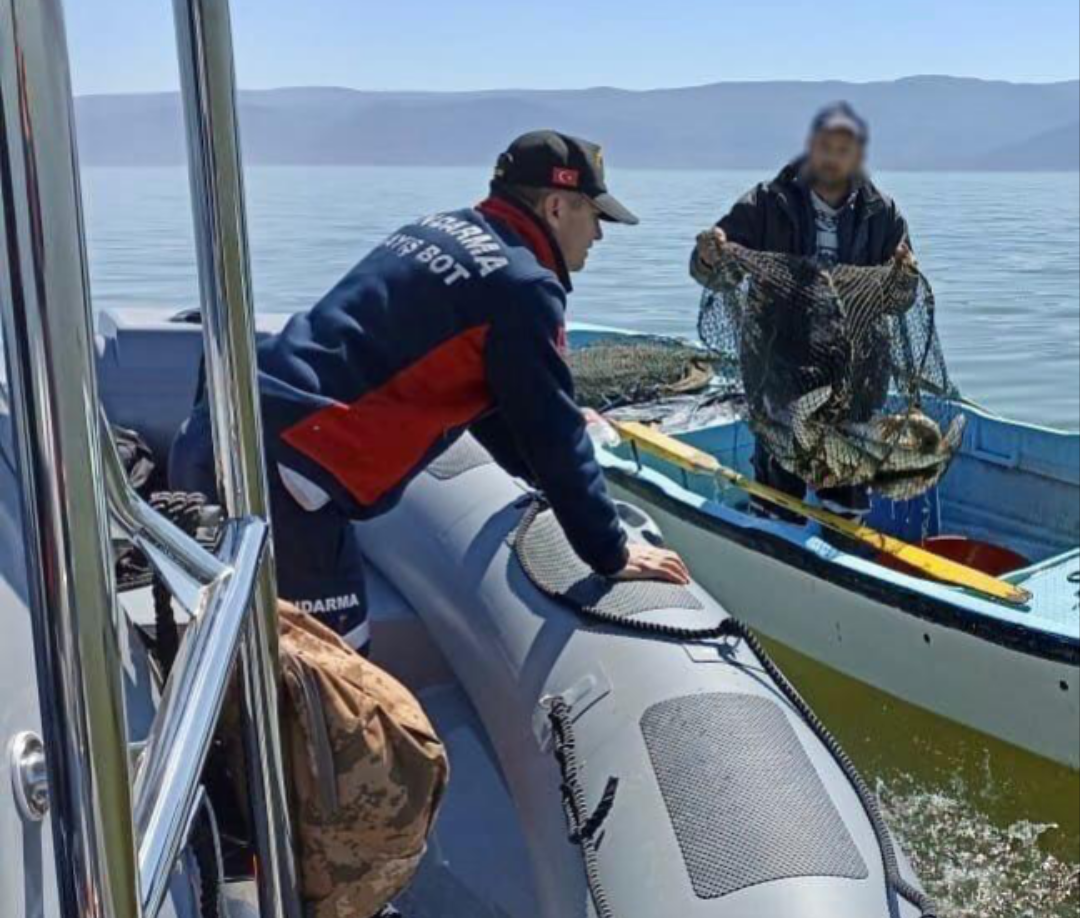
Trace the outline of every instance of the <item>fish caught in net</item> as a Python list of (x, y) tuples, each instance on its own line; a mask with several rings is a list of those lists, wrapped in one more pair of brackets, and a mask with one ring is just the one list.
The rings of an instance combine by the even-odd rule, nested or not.
[(817, 489), (866, 484), (885, 497), (908, 500), (923, 493), (942, 477), (962, 440), (965, 421), (952, 400), (959, 394), (950, 380), (936, 329), (933, 290), (921, 272), (897, 262), (877, 267), (843, 266), (824, 268), (815, 259), (752, 251), (731, 243), (724, 245), (718, 266), (702, 302), (698, 328), (703, 342), (716, 356), (717, 387), (744, 398), (747, 420), (757, 439), (779, 464)]
[(681, 343), (677, 340), (646, 336), (632, 337), (619, 336), (610, 338), (603, 338), (592, 344), (571, 350), (568, 359), (574, 377), (577, 402), (580, 406), (604, 412), (625, 406), (657, 401), (675, 395), (701, 392), (713, 383), (716, 373), (715, 360), (707, 351)]

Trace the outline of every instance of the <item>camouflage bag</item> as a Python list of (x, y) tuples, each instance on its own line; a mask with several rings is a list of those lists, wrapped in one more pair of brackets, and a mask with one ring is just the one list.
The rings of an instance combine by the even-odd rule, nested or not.
[(312, 918), (371, 918), (405, 888), (417, 870), (450, 773), (446, 753), (417, 700), (402, 685), (361, 656), (312, 617), (282, 603), (280, 610), (280, 655), (284, 688), (281, 713), (283, 741), (289, 765), (303, 895)]

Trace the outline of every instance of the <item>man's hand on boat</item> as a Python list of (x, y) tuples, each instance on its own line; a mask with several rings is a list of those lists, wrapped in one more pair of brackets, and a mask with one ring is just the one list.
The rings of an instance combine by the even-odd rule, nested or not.
[(657, 580), (686, 586), (690, 581), (690, 573), (684, 561), (675, 552), (645, 544), (634, 543), (629, 546), (629, 557), (626, 566), (614, 579), (627, 581), (634, 580)]
[(700, 233), (697, 238), (697, 249), (699, 261), (707, 268), (714, 268), (718, 262), (724, 246), (727, 242), (727, 237), (723, 230), (718, 227), (713, 227)]

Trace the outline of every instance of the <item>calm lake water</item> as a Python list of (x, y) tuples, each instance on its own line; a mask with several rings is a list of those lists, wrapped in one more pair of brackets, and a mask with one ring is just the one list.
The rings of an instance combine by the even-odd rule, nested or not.
[[(939, 720), (778, 648), (778, 659), (837, 733), (865, 773), (876, 781), (892, 825), (948, 918), (1076, 918), (1080, 904), (1080, 787), (1078, 776)], [(891, 174), (879, 178), (907, 212), (920, 259), (938, 294), (942, 335), (954, 378), (968, 396), (1003, 414), (1041, 424), (1077, 429), (1080, 401), (1080, 175)], [(247, 188), (256, 300), (259, 310), (292, 311), (308, 307), (364, 253), (405, 222), (425, 213), (473, 204), (485, 188), (486, 170), (359, 168), (324, 169), (264, 168), (249, 171)], [(694, 335), (698, 294), (685, 265), (693, 238), (762, 174), (614, 171), (613, 186), (644, 220), (638, 228), (614, 228), (595, 253), (572, 301), (573, 318), (649, 331)], [(188, 307), (197, 301), (186, 174), (180, 169), (86, 171), (84, 178), (95, 305)]]
[[(967, 395), (999, 413), (1039, 423), (1077, 429), (1080, 402), (1080, 174), (884, 174), (880, 183), (899, 200), (908, 217), (920, 259), (938, 294), (942, 334), (954, 376)], [(257, 168), (249, 171), (247, 185), (256, 303), (262, 311), (294, 311), (308, 307), (363, 254), (405, 222), (425, 213), (473, 204), (485, 189), (485, 169)], [(571, 303), (573, 318), (659, 332), (694, 334), (699, 292), (685, 271), (688, 251), (696, 232), (710, 224), (764, 173), (613, 171), (613, 187), (643, 218), (640, 228), (615, 227), (596, 251)], [(84, 177), (96, 304), (192, 306), (196, 297), (186, 174), (181, 169), (89, 170)]]

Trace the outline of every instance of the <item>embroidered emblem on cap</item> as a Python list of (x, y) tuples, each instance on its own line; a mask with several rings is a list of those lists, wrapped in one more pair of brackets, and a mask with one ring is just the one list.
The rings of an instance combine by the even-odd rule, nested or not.
[(552, 180), (553, 184), (559, 187), (576, 188), (580, 186), (580, 174), (578, 170), (565, 168), (554, 168), (552, 176)]

